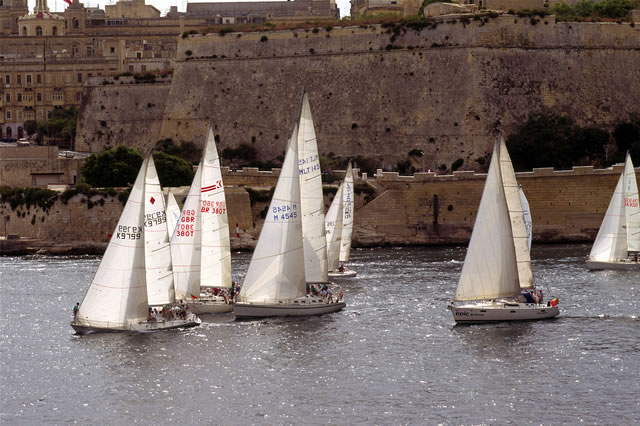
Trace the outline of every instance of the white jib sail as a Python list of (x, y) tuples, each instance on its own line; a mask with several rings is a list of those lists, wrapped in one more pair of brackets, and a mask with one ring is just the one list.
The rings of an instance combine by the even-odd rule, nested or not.
[(635, 171), (629, 153), (627, 153), (624, 172), (624, 198), (625, 214), (627, 237), (627, 245), (628, 251), (635, 252), (640, 251), (640, 209), (637, 184)]
[(326, 216), (325, 222), (327, 247), (327, 258), (329, 271), (333, 271), (337, 269), (339, 265), (339, 258), (342, 234), (342, 219), (343, 221), (342, 195), (344, 183), (341, 183), (336, 193)]
[(500, 149), (500, 166), (503, 185), (511, 222), (512, 233), (518, 267), (518, 271), (520, 287), (524, 289), (531, 289), (535, 287), (532, 273), (529, 246), (529, 236), (527, 232), (523, 207), (521, 202), (520, 191), (515, 175), (512, 163), (501, 133), (499, 137)]
[(530, 207), (527, 199), (521, 187), (520, 186), (519, 192), (524, 214), (524, 220), (528, 238), (528, 246), (529, 250), (531, 249), (532, 239), (532, 220), (530, 211)]
[(175, 197), (172, 192), (169, 192), (167, 196), (167, 222), (168, 232), (170, 239), (173, 235), (176, 225), (179, 219), (180, 213), (180, 209)]
[(308, 282), (328, 282), (328, 276), (324, 204), (320, 163), (315, 132), (307, 93), (304, 92), (300, 113), (297, 138), (298, 150), (298, 162), (299, 168), (302, 223), (304, 247), (304, 258), (306, 278)]
[(201, 258), (200, 287), (216, 287), (231, 288), (231, 258), (229, 228), (226, 203), (220, 161), (215, 144), (213, 130), (209, 128), (203, 156), (201, 179), (200, 206), (201, 228)]
[(484, 300), (515, 296), (520, 293), (517, 264), (511, 226), (511, 221), (502, 182), (499, 161), (499, 143), (495, 143), (494, 149), (473, 230), (456, 292), (455, 300)]
[(300, 191), (296, 135), (297, 125), (289, 142), (285, 158), (256, 248), (253, 253), (240, 295), (240, 301), (248, 303), (270, 303), (304, 296), (306, 292), (303, 243), (300, 206)]
[(172, 254), (176, 299), (182, 299), (191, 300), (191, 296), (199, 297), (200, 291), (201, 232), (200, 215), (200, 195), (202, 162), (196, 172), (171, 241), (171, 250)]
[(80, 306), (75, 322), (90, 326), (119, 329), (125, 327), (129, 324), (146, 320), (148, 310), (143, 233), (144, 193), (144, 183), (147, 164), (146, 158), (141, 167), (122, 213), (95, 275)]
[(145, 207), (144, 226), (145, 260), (148, 300), (150, 305), (161, 305), (175, 301), (172, 265), (164, 197), (152, 156), (149, 154), (145, 179)]
[(624, 259), (627, 257), (627, 239), (625, 227), (624, 198), (623, 181), (624, 183), (624, 173), (622, 173), (619, 179), (592, 248), (589, 256), (590, 260), (606, 262)]
[(354, 199), (353, 176), (351, 161), (349, 162), (344, 180), (343, 195), (343, 224), (339, 261), (344, 262), (349, 261), (352, 239), (354, 215)]

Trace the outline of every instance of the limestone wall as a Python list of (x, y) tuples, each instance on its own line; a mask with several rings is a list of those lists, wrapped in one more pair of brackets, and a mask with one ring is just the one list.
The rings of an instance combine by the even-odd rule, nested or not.
[[(117, 86), (91, 88), (82, 133), (78, 139), (90, 140), (94, 147), (107, 142), (106, 136), (98, 136), (97, 117), (109, 117), (109, 142), (148, 146), (160, 137), (189, 140), (202, 144), (207, 123), (212, 123), (220, 140), (219, 149), (251, 143), (264, 161), (282, 154), (297, 113), (302, 89), (308, 90), (321, 153), (343, 156), (366, 156), (384, 168), (404, 159), (413, 148), (424, 151), (425, 167), (433, 169), (464, 159), (463, 169), (480, 169), (475, 159), (490, 151), (495, 123), (499, 121), (507, 135), (523, 124), (531, 113), (545, 109), (570, 116), (583, 125), (611, 127), (637, 109), (640, 96), (640, 26), (611, 23), (557, 23), (552, 16), (539, 21), (513, 16), (463, 21), (446, 18), (434, 26), (418, 30), (377, 26), (291, 31), (197, 35), (179, 41), (177, 66), (170, 87), (159, 94), (157, 86), (140, 88), (125, 98)], [(150, 98), (155, 107), (152, 118), (140, 113)], [(104, 96), (107, 107), (118, 104), (119, 111), (100, 110), (99, 98)], [(161, 120), (159, 96), (165, 99)], [(137, 126), (126, 125), (136, 119)]]

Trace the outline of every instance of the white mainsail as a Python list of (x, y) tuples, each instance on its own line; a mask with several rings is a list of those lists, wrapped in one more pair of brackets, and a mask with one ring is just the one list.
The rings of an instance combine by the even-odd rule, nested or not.
[(528, 248), (530, 252), (532, 241), (532, 220), (530, 211), (530, 207), (527, 199), (521, 186), (519, 189), (520, 198), (523, 209), (525, 226), (528, 238)]
[(341, 262), (345, 262), (349, 260), (352, 240), (354, 201), (353, 175), (351, 162), (349, 162), (344, 181), (344, 185), (342, 197), (343, 218), (342, 225), (342, 232), (339, 261)]
[(191, 300), (191, 296), (199, 297), (200, 291), (201, 234), (200, 207), (200, 199), (202, 164), (201, 162), (196, 172), (171, 241), (171, 249), (173, 262), (174, 280), (176, 299), (184, 299)]
[(231, 258), (229, 228), (225, 195), (219, 156), (215, 144), (213, 130), (209, 128), (203, 156), (201, 178), (200, 201), (201, 238), (200, 287), (214, 287), (231, 288)]
[(324, 204), (320, 163), (314, 126), (308, 96), (305, 91), (302, 99), (297, 136), (295, 135), (298, 147), (298, 164), (299, 168), (302, 224), (304, 247), (304, 259), (306, 280), (311, 283), (328, 282), (328, 276)]
[(638, 194), (638, 190), (635, 171), (629, 153), (627, 153), (625, 162), (624, 177), (624, 203), (627, 239), (627, 249), (631, 252), (636, 252), (640, 251), (640, 207)]
[(172, 192), (169, 192), (167, 196), (167, 223), (169, 238), (173, 236), (174, 231), (180, 215), (180, 209), (175, 197)]
[(272, 302), (300, 297), (306, 295), (306, 287), (300, 203), (300, 186), (297, 147), (297, 124), (289, 141), (285, 158), (257, 245), (255, 249), (240, 293), (239, 300), (246, 303), (265, 302)]
[(143, 163), (117, 225), (95, 275), (80, 306), (75, 322), (85, 326), (117, 329), (126, 328), (128, 324), (144, 321), (148, 313), (147, 291), (145, 267), (145, 249), (143, 235), (144, 197), (144, 183), (149, 155)]
[(173, 275), (164, 197), (152, 156), (149, 156), (145, 179), (144, 232), (146, 277), (147, 283), (147, 292), (149, 305), (161, 305), (174, 302), (175, 298), (173, 282)]
[(524, 289), (530, 289), (534, 288), (530, 256), (528, 245), (529, 238), (526, 227), (523, 207), (521, 201), (519, 185), (517, 183), (512, 163), (501, 133), (499, 137), (500, 151), (500, 172), (502, 177), (502, 181), (510, 217), (511, 227), (518, 266), (518, 272), (520, 287)]
[(342, 194), (343, 192), (344, 182), (340, 184), (328, 211), (325, 220), (326, 233), (327, 255), (328, 269), (331, 271), (337, 270), (339, 263), (339, 259), (342, 235), (343, 208), (342, 206), (343, 198)]
[(590, 260), (604, 262), (608, 262), (625, 259), (627, 256), (627, 234), (625, 228), (624, 195), (624, 172), (620, 176), (602, 223), (593, 245), (589, 256)]
[(513, 235), (511, 228), (511, 219), (503, 185), (500, 160), (500, 151), (503, 144), (499, 142), (494, 145), (493, 154), (470, 241), (456, 292), (455, 300), (460, 301), (467, 300), (486, 300), (504, 297), (512, 297), (520, 294), (520, 285), (518, 277), (518, 267)]

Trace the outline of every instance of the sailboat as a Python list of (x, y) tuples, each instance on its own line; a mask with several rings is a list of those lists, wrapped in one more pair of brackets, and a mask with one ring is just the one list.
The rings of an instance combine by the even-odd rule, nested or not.
[(150, 152), (144, 160), (121, 216), (105, 252), (104, 256), (71, 325), (78, 334), (123, 331), (148, 332), (174, 328), (197, 326), (201, 321), (191, 314), (186, 320), (180, 319), (163, 320), (149, 319), (150, 305), (173, 302), (173, 285), (164, 200), (152, 157)]
[(203, 157), (196, 173), (171, 240), (171, 250), (174, 263), (174, 275), (177, 298), (184, 299), (194, 313), (199, 314), (230, 312), (232, 308), (230, 299), (218, 290), (231, 288), (231, 253), (227, 210), (219, 156), (216, 149), (213, 131), (209, 127)]
[(609, 269), (625, 269), (640, 270), (640, 264), (637, 259), (637, 254), (640, 250), (640, 210), (638, 196), (638, 191), (635, 171), (629, 153), (627, 153), (624, 170), (620, 177), (587, 261), (587, 267), (594, 270)]
[(523, 208), (511, 161), (501, 134), (495, 145), (481, 200), (454, 300), (448, 306), (456, 322), (461, 323), (543, 319), (557, 316), (559, 312), (555, 302), (549, 306), (524, 299), (523, 289), (527, 295), (535, 289), (528, 246), (528, 237), (525, 225)]
[(286, 154), (262, 230), (255, 249), (240, 293), (233, 309), (237, 318), (254, 317), (315, 315), (338, 311), (345, 307), (345, 303), (338, 298), (331, 300), (307, 294), (306, 282), (305, 250), (303, 240), (302, 214), (300, 188), (300, 172), (298, 156), (298, 127), (297, 123), (289, 140)]
[(345, 177), (336, 194), (328, 211), (325, 225), (327, 230), (326, 236), (329, 271), (328, 276), (331, 278), (342, 278), (355, 277), (357, 272), (346, 267), (343, 263), (349, 260), (350, 256), (353, 223), (354, 202), (353, 189), (353, 175), (351, 162), (349, 162)]

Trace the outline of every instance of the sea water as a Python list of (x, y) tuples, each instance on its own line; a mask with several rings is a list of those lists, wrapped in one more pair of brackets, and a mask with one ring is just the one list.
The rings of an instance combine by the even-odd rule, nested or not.
[[(561, 314), (556, 320), (480, 325), (456, 325), (445, 305), (454, 294), (465, 253), (465, 247), (354, 249), (349, 267), (358, 271), (358, 277), (340, 281), (348, 308), (338, 313), (306, 318), (281, 318), (236, 322), (232, 314), (204, 316), (201, 327), (148, 334), (117, 333), (76, 336), (69, 324), (74, 303), (81, 301), (100, 260), (95, 257), (0, 257), (0, 355), (1, 359), (0, 420), (3, 424), (162, 424), (173, 422), (184, 424), (506, 424), (635, 424), (640, 414), (640, 272), (626, 271), (590, 272), (585, 269), (586, 245), (547, 245), (532, 248), (534, 276), (547, 297), (559, 297)], [(242, 281), (251, 255), (247, 253), (233, 253), (234, 280)]]

